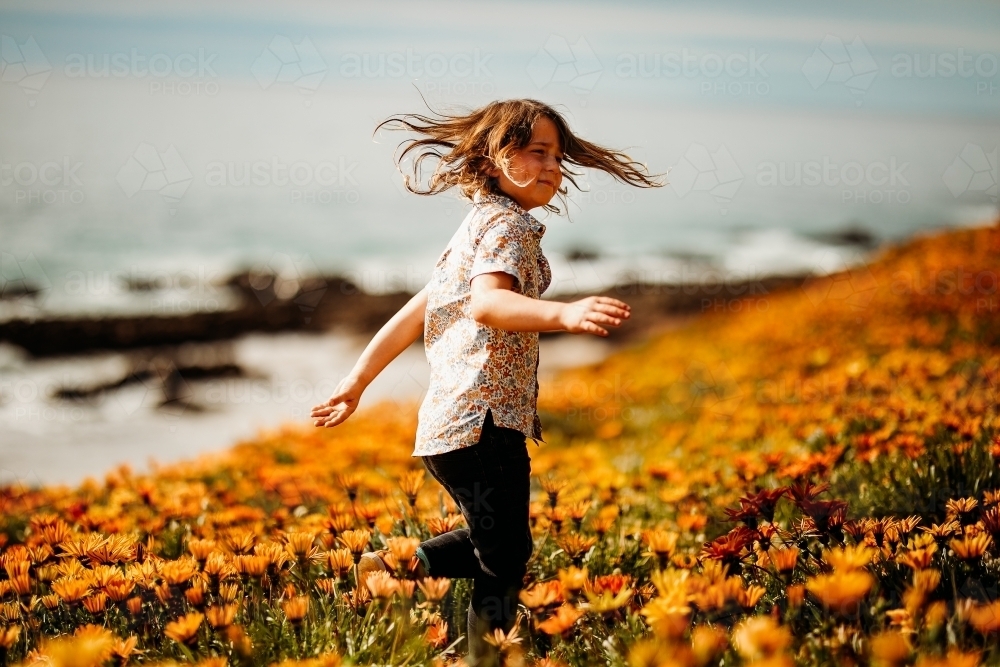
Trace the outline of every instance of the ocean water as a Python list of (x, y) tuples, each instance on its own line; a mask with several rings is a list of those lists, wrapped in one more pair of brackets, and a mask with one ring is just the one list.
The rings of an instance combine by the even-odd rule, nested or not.
[[(856, 253), (822, 243), (816, 235), (860, 227), (882, 240), (898, 240), (925, 229), (983, 223), (997, 216), (997, 146), (1000, 135), (1000, 8), (982, 2), (919, 6), (885, 3), (723, 5), (709, 10), (698, 3), (618, 5), (611, 3), (529, 5), (534, 20), (527, 26), (518, 18), (529, 4), (457, 10), (447, 3), (403, 4), (377, 14), (320, 3), (123, 3), (7, 2), (1, 10), (4, 68), (0, 92), (0, 245), (6, 294), (22, 282), (42, 291), (27, 305), (41, 313), (143, 310), (165, 314), (228, 306), (211, 286), (234, 270), (255, 267), (294, 276), (320, 272), (342, 272), (370, 291), (420, 288), (468, 206), (454, 196), (421, 197), (404, 192), (392, 155), (403, 134), (373, 129), (390, 114), (473, 107), (497, 98), (534, 97), (556, 105), (583, 137), (624, 150), (671, 182), (663, 188), (639, 191), (597, 173), (584, 173), (567, 217), (547, 216), (543, 248), (556, 266), (553, 291), (608, 284), (637, 262), (648, 280), (673, 280), (693, 256), (726, 273), (764, 274), (859, 262)], [(145, 279), (159, 289), (138, 299), (124, 286)], [(583, 250), (585, 262), (565, 261)]]

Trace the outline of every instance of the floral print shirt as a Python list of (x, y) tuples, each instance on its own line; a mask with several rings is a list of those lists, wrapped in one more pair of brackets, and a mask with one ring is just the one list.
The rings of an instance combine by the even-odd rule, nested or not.
[(537, 299), (551, 283), (551, 270), (539, 244), (546, 227), (506, 195), (478, 193), (472, 208), (437, 262), (428, 285), (424, 333), (425, 350), (430, 367), (429, 387), (418, 412), (418, 425), (413, 456), (435, 455), (474, 445), (479, 441), (488, 407), (496, 426), (516, 429), (537, 442), (541, 439), (541, 425), (536, 410), (537, 398), (538, 332), (508, 331), (480, 324), (471, 315), (471, 279), (480, 274), (502, 271), (515, 277), (512, 291)]

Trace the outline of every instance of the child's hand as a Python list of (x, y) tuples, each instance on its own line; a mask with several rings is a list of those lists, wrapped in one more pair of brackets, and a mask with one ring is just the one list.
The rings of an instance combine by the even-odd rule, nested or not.
[(331, 396), (327, 401), (314, 407), (310, 415), (314, 420), (314, 425), (318, 427), (322, 426), (333, 427), (347, 419), (355, 410), (366, 385), (354, 376), (347, 376), (340, 382)]
[(591, 333), (602, 336), (609, 336), (608, 331), (598, 324), (603, 324), (617, 327), (621, 324), (622, 320), (630, 317), (630, 306), (623, 302), (609, 297), (591, 296), (578, 301), (565, 304), (560, 314), (559, 320), (564, 329), (571, 333)]

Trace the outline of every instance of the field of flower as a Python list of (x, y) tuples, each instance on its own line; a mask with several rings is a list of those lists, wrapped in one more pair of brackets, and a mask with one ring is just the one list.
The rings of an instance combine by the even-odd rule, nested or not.
[[(566, 372), (542, 389), (539, 402), (546, 444), (531, 445), (535, 550), (521, 597), (522, 614), (513, 632), (493, 637), (508, 665), (920, 665), (1000, 664), (1000, 288), (1000, 225), (925, 236), (882, 252), (872, 264), (780, 294), (756, 294), (592, 366)], [(217, 455), (139, 475), (123, 467), (78, 488), (3, 488), (0, 499), (0, 662), (73, 666), (196, 662), (203, 665), (449, 665), (462, 654), (470, 581), (414, 577), (414, 550), (420, 540), (463, 525), (454, 503), (411, 456), (416, 406), (370, 405), (334, 430), (292, 424)], [(354, 568), (362, 551), (389, 548), (396, 571), (357, 582)]]

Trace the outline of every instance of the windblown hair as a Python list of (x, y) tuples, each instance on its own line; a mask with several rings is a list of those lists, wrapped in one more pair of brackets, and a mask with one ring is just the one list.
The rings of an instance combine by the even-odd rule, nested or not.
[[(530, 141), (535, 123), (543, 116), (548, 118), (557, 126), (563, 157), (561, 171), (564, 179), (581, 191), (580, 185), (573, 179), (583, 174), (570, 170), (570, 165), (604, 171), (621, 182), (640, 187), (659, 187), (664, 184), (657, 181), (658, 175), (650, 175), (645, 166), (621, 152), (594, 144), (575, 135), (561, 114), (548, 105), (533, 99), (517, 99), (493, 102), (463, 115), (456, 115), (434, 112), (435, 117), (418, 114), (404, 114), (392, 116), (376, 126), (375, 132), (382, 128), (410, 130), (422, 137), (401, 142), (402, 151), (395, 159), (402, 174), (401, 165), (408, 155), (413, 154), (413, 175), (404, 174), (404, 184), (408, 191), (422, 195), (434, 195), (457, 186), (465, 197), (472, 200), (478, 191), (501, 194), (496, 179), (487, 173), (496, 166), (512, 181), (518, 182), (509, 172), (511, 155), (514, 150), (526, 147)], [(430, 158), (438, 161), (425, 189), (420, 187), (421, 163)], [(561, 186), (557, 194), (561, 202), (566, 205), (567, 186)], [(561, 209), (549, 203), (544, 208), (559, 215)]]

